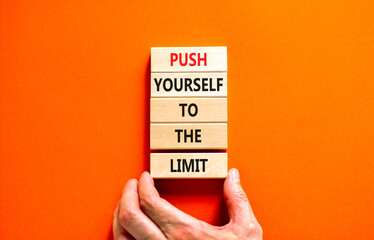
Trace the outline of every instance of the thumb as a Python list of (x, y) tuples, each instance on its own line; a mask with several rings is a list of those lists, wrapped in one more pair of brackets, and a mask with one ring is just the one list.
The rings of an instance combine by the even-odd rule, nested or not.
[(224, 183), (224, 187), (223, 192), (227, 207), (229, 216), (232, 222), (246, 225), (250, 223), (252, 216), (254, 216), (247, 197), (242, 187), (241, 188), (239, 173), (237, 169), (231, 169), (229, 172), (227, 177)]

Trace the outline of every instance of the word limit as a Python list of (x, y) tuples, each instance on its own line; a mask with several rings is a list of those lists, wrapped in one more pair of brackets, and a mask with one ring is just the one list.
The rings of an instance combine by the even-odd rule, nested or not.
[(176, 159), (176, 166), (174, 166), (174, 159), (170, 159), (170, 171), (173, 172), (201, 172), (199, 171), (205, 172), (206, 170), (206, 162), (208, 162), (208, 159), (188, 159), (190, 160), (184, 159)]

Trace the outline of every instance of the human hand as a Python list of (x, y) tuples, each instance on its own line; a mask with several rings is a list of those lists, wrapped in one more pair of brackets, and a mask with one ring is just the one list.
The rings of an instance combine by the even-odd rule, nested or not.
[(231, 168), (224, 183), (223, 195), (226, 202), (230, 220), (225, 226), (218, 227), (199, 220), (183, 212), (175, 207), (165, 200), (161, 198), (154, 185), (154, 181), (148, 172), (144, 172), (141, 176), (139, 182), (135, 179), (131, 179), (126, 185), (122, 192), (122, 196), (118, 204), (114, 214), (113, 225), (113, 234), (115, 240), (125, 240), (132, 239), (143, 240), (148, 239), (152, 240), (179, 239), (177, 240), (192, 239), (203, 240), (246, 239), (255, 240), (262, 239), (262, 229), (257, 221), (251, 208), (245, 193), (240, 184), (240, 180), (238, 170)]

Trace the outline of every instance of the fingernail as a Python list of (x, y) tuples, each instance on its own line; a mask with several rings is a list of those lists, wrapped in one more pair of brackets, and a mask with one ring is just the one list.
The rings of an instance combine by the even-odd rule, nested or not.
[(137, 182), (137, 179), (133, 178), (134, 179), (130, 179), (128, 182), (128, 183)]
[(239, 173), (237, 169), (232, 169), (230, 172), (230, 176), (232, 181), (235, 182), (239, 183), (240, 181)]

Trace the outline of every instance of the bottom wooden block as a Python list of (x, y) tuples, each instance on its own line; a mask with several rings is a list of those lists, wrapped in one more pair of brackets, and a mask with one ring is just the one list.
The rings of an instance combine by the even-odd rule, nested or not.
[(157, 178), (225, 178), (227, 175), (227, 153), (151, 153), (150, 158), (150, 162), (151, 168), (150, 170), (152, 177)]

